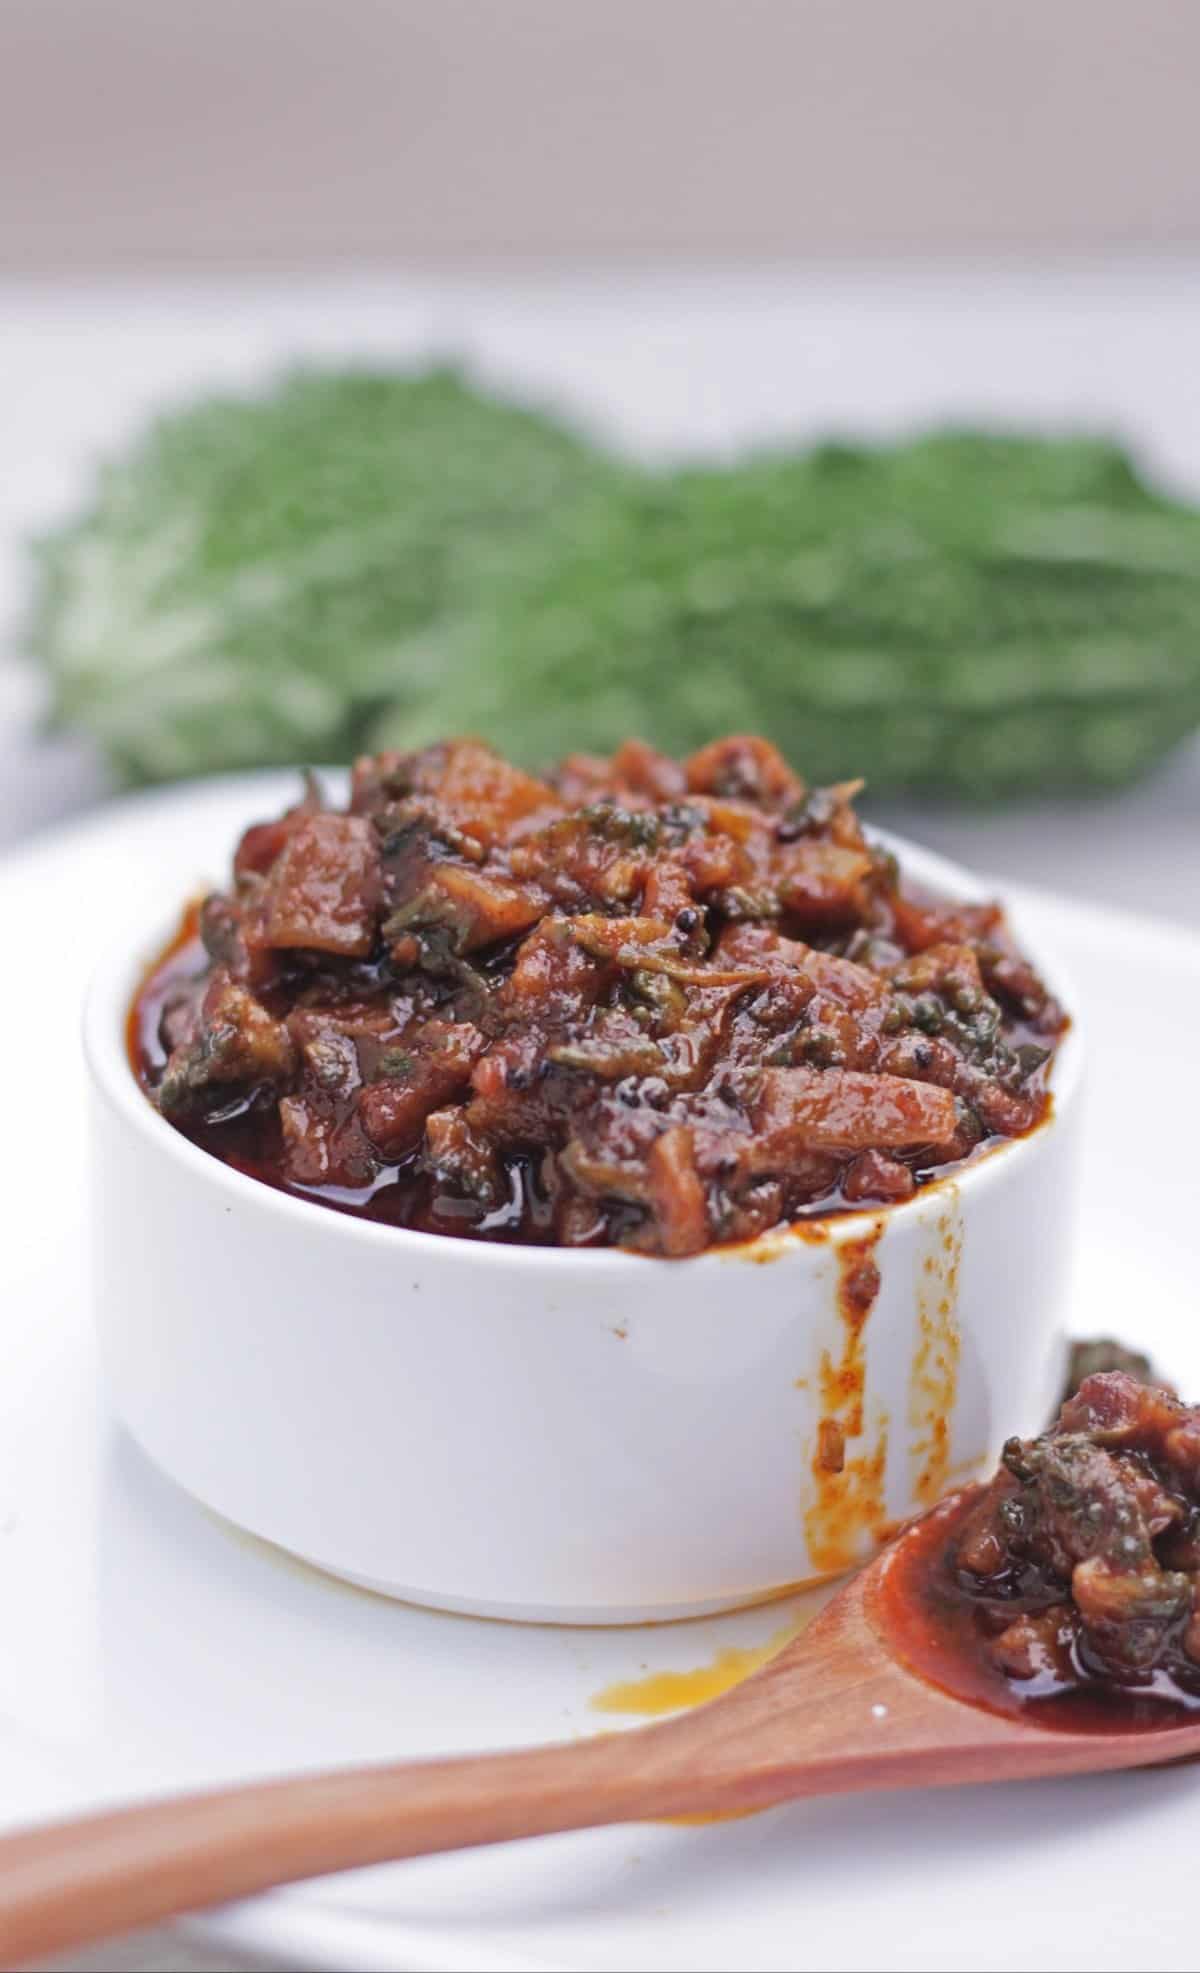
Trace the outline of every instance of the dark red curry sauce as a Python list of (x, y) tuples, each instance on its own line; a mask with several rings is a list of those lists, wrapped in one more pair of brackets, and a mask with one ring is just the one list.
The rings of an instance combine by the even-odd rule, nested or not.
[(1000, 1712), (1028, 1712), (1039, 1724), (1062, 1729), (1111, 1731), (1173, 1726), (1200, 1707), (1200, 1416), (1162, 1390), (1115, 1372), (1089, 1377), (1063, 1408), (1056, 1426), (1033, 1441), (1010, 1440), (1000, 1470), (990, 1485), (953, 1496), (903, 1533), (887, 1563), (879, 1617), (898, 1656), (923, 1677), (958, 1696)]
[(269, 1184), (378, 1221), (464, 1237), (577, 1246), (615, 1245), (678, 1258), (814, 1214), (906, 1200), (922, 1184), (1001, 1139), (1029, 1132), (1047, 1113), (1049, 1069), (1066, 1017), (1013, 944), (998, 906), (939, 902), (904, 884), (894, 858), (864, 835), (852, 805), (858, 784), (810, 790), (767, 741), (737, 736), (678, 763), (630, 741), (609, 760), (577, 755), (540, 781), (470, 740), (358, 762), (347, 808), (329, 807), (314, 782), (286, 815), (247, 829), (234, 854), (232, 883), (195, 909), (140, 991), (130, 1019), (131, 1058), (145, 1090), (175, 1126), (210, 1153)]

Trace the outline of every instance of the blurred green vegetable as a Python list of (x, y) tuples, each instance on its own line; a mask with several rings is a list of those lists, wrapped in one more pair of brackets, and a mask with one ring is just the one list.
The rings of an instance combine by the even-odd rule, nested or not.
[(92, 504), (79, 520), (41, 543), (31, 643), (53, 679), (57, 720), (92, 733), (127, 782), (148, 781), (214, 769), (349, 756), (383, 707), (403, 710), (430, 682), (421, 636), (433, 625), (513, 575), (547, 517), (618, 478), (618, 468), (559, 422), (480, 394), (449, 369), (412, 373), (297, 371), (264, 397), (213, 399), (161, 418), (133, 449), (101, 470)]
[(1099, 441), (947, 434), (877, 449), (835, 445), (653, 475), (620, 467), (545, 419), (497, 405), (443, 371), (412, 378), (300, 375), (257, 404), (214, 403), (161, 422), (134, 455), (106, 472), (92, 513), (45, 545), (35, 645), (57, 682), (61, 716), (97, 734), (128, 778), (347, 753), (364, 744), (407, 745), (451, 730), (473, 730), (534, 765), (575, 747), (606, 749), (633, 731), (676, 751), (733, 728), (765, 731), (815, 780), (864, 773), (875, 790), (922, 790), (991, 798), (1044, 789), (1113, 787), (1143, 770), (1200, 721), (1200, 514), (1145, 488), (1121, 450)]
[(1145, 491), (1120, 451), (1098, 442), (1015, 439), (962, 434), (874, 450), (827, 446), (803, 455), (760, 458), (729, 470), (688, 470), (617, 493), (583, 539), (564, 524), (537, 574), (490, 604), (486, 618), (444, 631), (437, 683), (411, 719), (387, 717), (377, 737), (399, 742), (459, 725), (525, 757), (551, 757), (571, 744), (607, 749), (632, 730), (677, 751), (727, 730), (763, 730), (815, 780), (862, 773), (873, 790), (921, 789), (985, 799), (1050, 788), (1114, 786), (1144, 769), (1200, 719), (1200, 516)]

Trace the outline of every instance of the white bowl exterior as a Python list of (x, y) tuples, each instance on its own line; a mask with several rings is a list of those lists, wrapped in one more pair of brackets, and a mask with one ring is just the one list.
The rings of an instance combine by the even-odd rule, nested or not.
[[(528, 1620), (599, 1624), (667, 1618), (734, 1606), (837, 1571), (871, 1550), (881, 1526), (929, 1505), (930, 1489), (976, 1475), (994, 1461), (1004, 1436), (1043, 1424), (1061, 1385), (1074, 1186), (1077, 1036), (1060, 1051), (1051, 1121), (890, 1211), (831, 1219), (818, 1240), (796, 1232), (684, 1261), (479, 1244), (366, 1224), (273, 1191), (191, 1146), (148, 1105), (124, 1059), (123, 1020), (138, 974), (128, 961), (101, 969), (88, 1005), (96, 1313), (109, 1386), (124, 1421), (152, 1458), (182, 1486), (233, 1521), (327, 1569), (419, 1603)], [(878, 1228), (879, 1291), (862, 1330), (862, 1435), (847, 1442), (848, 1476), (831, 1481), (813, 1467), (829, 1376), (855, 1355), (839, 1300), (840, 1248)]]

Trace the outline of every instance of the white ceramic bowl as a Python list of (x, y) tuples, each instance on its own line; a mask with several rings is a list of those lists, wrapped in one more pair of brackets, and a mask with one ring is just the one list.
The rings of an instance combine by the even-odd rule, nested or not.
[[(329, 1571), (414, 1602), (490, 1616), (581, 1624), (667, 1619), (734, 1606), (839, 1572), (870, 1551), (885, 1527), (994, 1461), (1003, 1438), (1047, 1419), (1064, 1373), (1063, 1315), (1072, 1234), (1079, 1035), (1069, 1032), (1055, 1062), (1051, 1119), (893, 1209), (842, 1216), (680, 1263), (623, 1254), (478, 1244), (363, 1222), (267, 1188), (196, 1148), (158, 1115), (137, 1084), (125, 1053), (125, 1015), (144, 968), (172, 929), (160, 922), (102, 964), (88, 997), (84, 1034), (90, 1072), (96, 1311), (110, 1389), (125, 1423), (162, 1470), (222, 1515)], [(906, 876), (947, 895), (982, 895), (964, 871), (898, 842)], [(843, 1285), (869, 1253), (880, 1287), (861, 1327), (847, 1313)], [(820, 1467), (820, 1421), (833, 1419), (846, 1441), (841, 1473)]]

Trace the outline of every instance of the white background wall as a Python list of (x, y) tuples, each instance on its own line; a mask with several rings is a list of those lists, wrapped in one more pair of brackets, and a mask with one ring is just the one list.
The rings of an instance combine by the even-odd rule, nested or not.
[(0, 7), (0, 267), (48, 270), (207, 263), (232, 265), (678, 254), (705, 257), (1096, 247), (1200, 241), (1199, 6), (1183, 0), (844, 0), (4, 0)]

